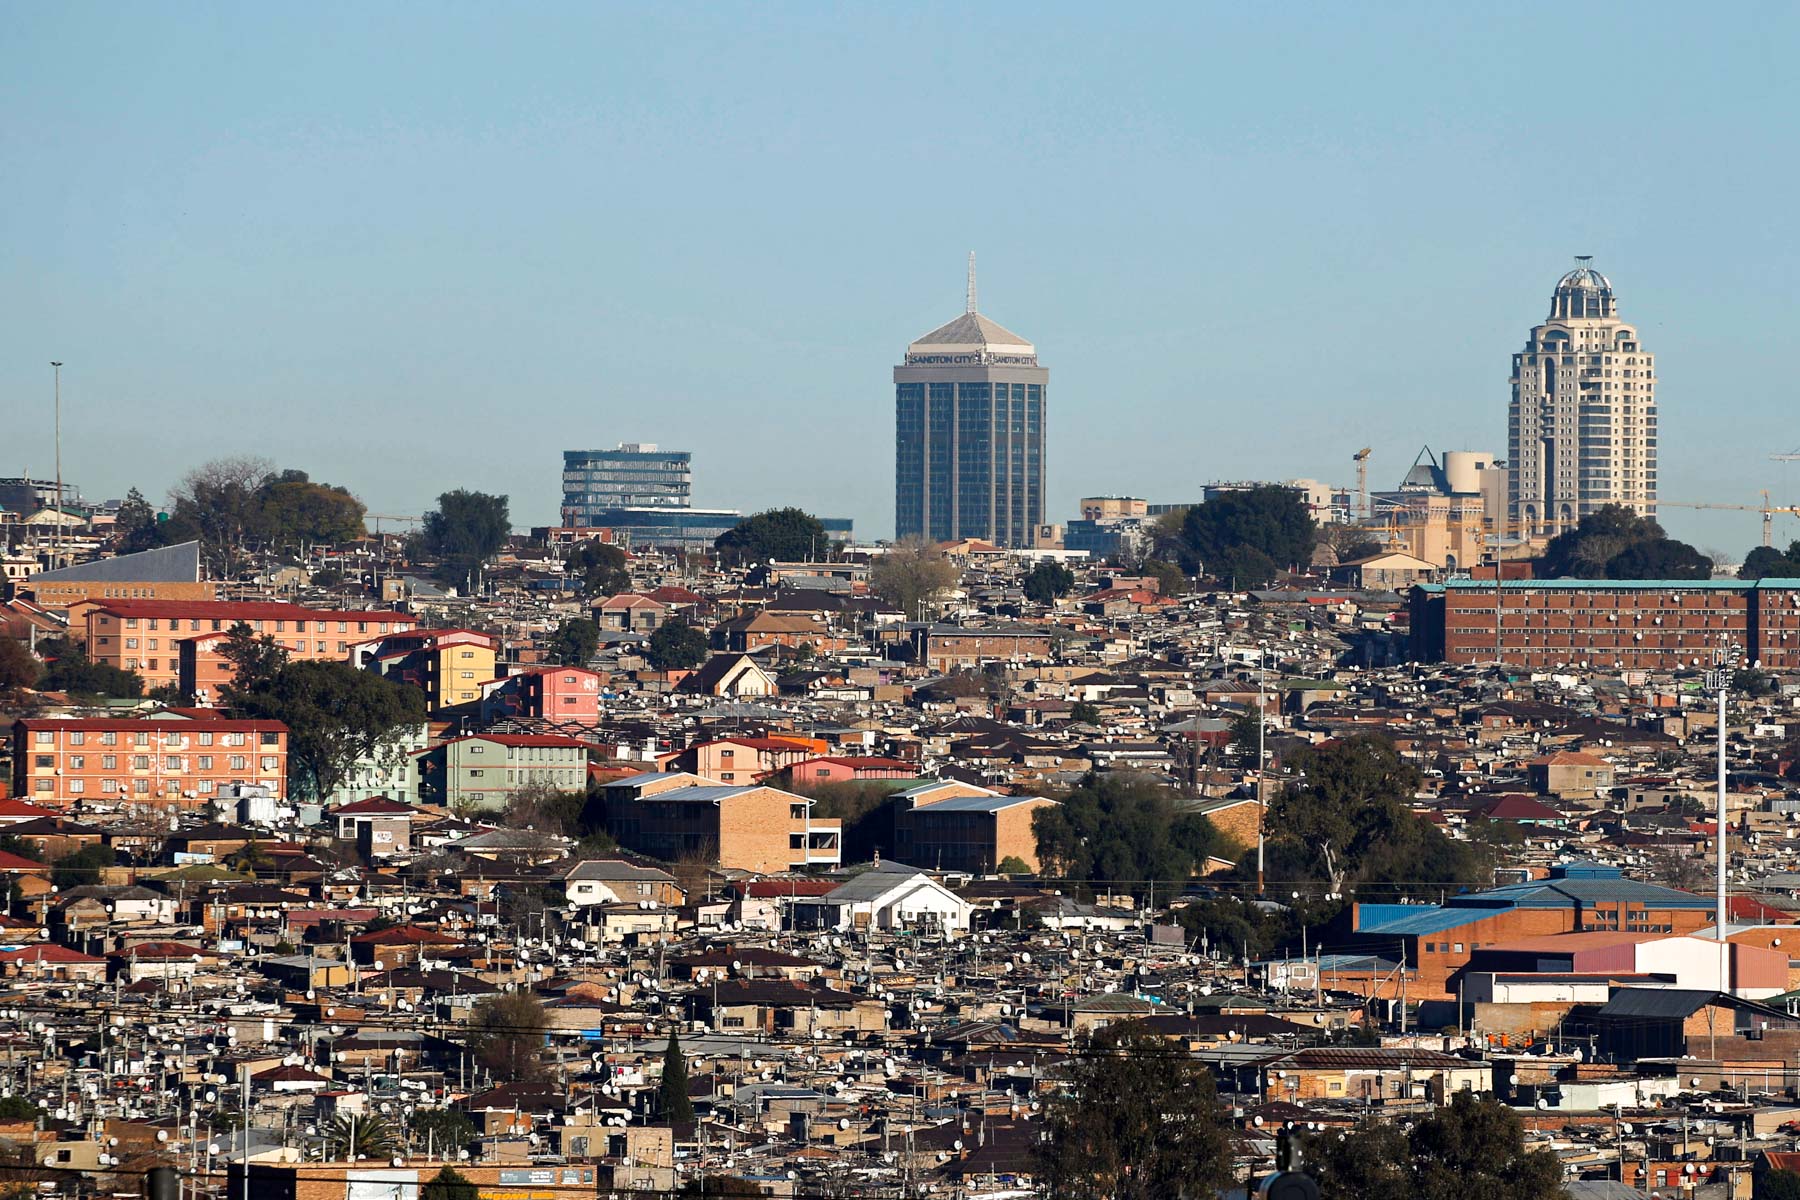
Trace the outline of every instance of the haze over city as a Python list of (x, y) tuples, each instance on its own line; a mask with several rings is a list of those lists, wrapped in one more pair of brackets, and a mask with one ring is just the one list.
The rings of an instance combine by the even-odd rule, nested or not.
[[(1348, 484), (1353, 451), (1372, 445), (1371, 484), (1391, 487), (1421, 446), (1505, 451), (1506, 367), (1574, 254), (1592, 254), (1661, 360), (1663, 498), (1724, 503), (1794, 502), (1800, 480), (1766, 455), (1793, 448), (1781, 345), (1796, 321), (1789, 140), (1796, 13), (1779, 5), (1714, 16), (1655, 4), (1591, 32), (1552, 5), (1497, 9), (992, 6), (868, 9), (541, 5), (499, 21), (476, 7), (298, 10), (70, 5), (13, 8), (0, 84), (6, 291), (0, 302), (0, 395), (13, 415), (5, 468), (45, 475), (51, 463), (48, 360), (65, 359), (65, 475), (93, 499), (162, 492), (194, 461), (260, 452), (350, 487), (377, 512), (420, 512), (448, 485), (508, 493), (519, 526), (554, 519), (559, 449), (644, 439), (694, 452), (697, 502), (753, 510), (782, 502), (853, 517), (865, 537), (891, 532), (891, 368), (908, 342), (961, 311), (964, 254), (979, 252), (983, 312), (1031, 339), (1056, 377), (1049, 413), (1047, 519), (1066, 520), (1077, 496), (1109, 491), (1187, 502), (1208, 478), (1305, 476)], [(1754, 514), (1664, 510), (1671, 532), (1740, 555), (1757, 537)]]

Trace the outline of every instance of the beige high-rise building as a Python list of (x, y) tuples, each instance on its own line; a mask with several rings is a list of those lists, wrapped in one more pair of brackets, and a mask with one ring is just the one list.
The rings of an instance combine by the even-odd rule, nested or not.
[(1557, 282), (1548, 319), (1532, 329), (1523, 352), (1514, 355), (1508, 437), (1509, 465), (1508, 515), (1522, 533), (1555, 533), (1604, 506), (1618, 503), (1646, 515), (1655, 515), (1657, 492), (1657, 419), (1654, 360), (1641, 346), (1636, 329), (1619, 318), (1612, 284), (1581, 255), (1577, 266)]

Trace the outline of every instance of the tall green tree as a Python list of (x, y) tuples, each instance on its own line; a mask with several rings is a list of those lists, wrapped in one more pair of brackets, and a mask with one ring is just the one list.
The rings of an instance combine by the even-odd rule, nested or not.
[(666, 622), (652, 633), (646, 648), (646, 658), (656, 670), (684, 670), (699, 666), (707, 657), (708, 647), (706, 635), (679, 617)]
[(132, 487), (114, 515), (113, 535), (121, 553), (132, 553), (152, 548), (159, 544), (156, 512), (139, 490)]
[(694, 1110), (688, 1092), (688, 1074), (685, 1056), (681, 1049), (678, 1030), (671, 1028), (663, 1060), (663, 1069), (660, 1087), (660, 1106), (664, 1120), (672, 1125), (694, 1121)]
[(1177, 597), (1187, 594), (1191, 583), (1179, 566), (1167, 561), (1152, 558), (1144, 560), (1140, 569), (1142, 574), (1157, 581), (1159, 594), (1168, 597)]
[(1667, 539), (1663, 529), (1653, 518), (1641, 515), (1623, 505), (1611, 504), (1581, 517), (1576, 526), (1561, 533), (1549, 542), (1537, 564), (1536, 573), (1543, 578), (1607, 578), (1607, 563), (1633, 546)]
[(465, 1113), (455, 1108), (420, 1108), (408, 1119), (407, 1128), (414, 1147), (423, 1150), (428, 1148), (435, 1153), (441, 1153), (465, 1146), (476, 1139), (478, 1135), (475, 1125)]
[(1188, 510), (1182, 529), (1183, 566), (1222, 580), (1235, 573), (1239, 587), (1260, 586), (1272, 578), (1275, 571), (1307, 566), (1318, 536), (1317, 527), (1301, 496), (1292, 489), (1277, 485), (1260, 485), (1249, 489), (1222, 493)]
[(591, 538), (572, 549), (563, 562), (568, 573), (582, 578), (582, 590), (586, 596), (609, 596), (630, 588), (630, 574), (627, 566), (628, 560), (624, 550), (618, 546)]
[(1233, 1183), (1232, 1142), (1211, 1074), (1195, 1059), (1136, 1021), (1106, 1027), (1091, 1041), (1086, 1054), (1072, 1058), (1065, 1086), (1049, 1100), (1045, 1120), (1047, 1140), (1039, 1146), (1039, 1173), (1047, 1194), (1070, 1200), (1165, 1200), (1169, 1197), (1211, 1197)]
[(1663, 538), (1638, 543), (1628, 547), (1607, 560), (1604, 568), (1605, 578), (1624, 580), (1661, 579), (1706, 580), (1712, 576), (1711, 559), (1686, 542)]
[(219, 648), (219, 654), (231, 668), (231, 680), (222, 687), (221, 703), (233, 707), (243, 706), (247, 696), (270, 689), (281, 670), (289, 661), (289, 651), (270, 636), (256, 634), (246, 622), (238, 621), (228, 629), (226, 638)]
[(101, 872), (117, 864), (116, 853), (109, 847), (101, 845), (92, 845), (74, 851), (55, 860), (52, 864), (52, 883), (60, 889), (102, 883)]
[(556, 662), (563, 665), (585, 667), (598, 649), (600, 631), (593, 621), (583, 618), (570, 618), (560, 623), (550, 640), (549, 651)]
[(1766, 578), (1800, 578), (1800, 541), (1790, 542), (1785, 552), (1769, 546), (1757, 546), (1746, 555), (1738, 573), (1739, 579), (1754, 580)]
[(721, 562), (730, 565), (775, 561), (809, 561), (825, 556), (832, 546), (821, 521), (798, 508), (788, 507), (758, 513), (745, 519), (714, 540)]
[(418, 689), (342, 663), (318, 660), (284, 662), (265, 680), (233, 683), (230, 705), (243, 716), (283, 722), (288, 728), (290, 789), (300, 795), (323, 799), (335, 790), (358, 761), (365, 760), (390, 767), (405, 753), (401, 734), (427, 720), (426, 699)]
[(1045, 560), (1038, 563), (1024, 577), (1022, 587), (1026, 597), (1036, 603), (1049, 604), (1070, 592), (1075, 585), (1075, 577), (1068, 568), (1052, 560)]
[(514, 989), (486, 998), (476, 1005), (470, 1020), (470, 1045), (477, 1061), (501, 1081), (523, 1081), (537, 1079), (543, 1074), (542, 1052), (548, 1020), (543, 1004), (529, 991)]
[(1305, 1169), (1319, 1182), (1321, 1200), (1361, 1200), (1376, 1196), (1391, 1200), (1567, 1200), (1562, 1164), (1551, 1152), (1526, 1149), (1522, 1120), (1511, 1108), (1495, 1100), (1459, 1090), (1448, 1104), (1416, 1119), (1409, 1131), (1387, 1122), (1370, 1123), (1344, 1134), (1322, 1133), (1304, 1138)]
[(457, 489), (439, 495), (437, 509), (425, 515), (422, 527), (422, 543), (426, 552), (439, 560), (439, 577), (468, 591), (473, 590), (480, 567), (504, 546), (511, 529), (508, 496)]
[(1756, 1179), (1753, 1192), (1753, 1200), (1800, 1200), (1800, 1173), (1785, 1169), (1769, 1170)]
[[(1428, 898), (1483, 883), (1490, 865), (1480, 848), (1447, 838), (1438, 828), (1414, 814), (1409, 805), (1421, 782), (1419, 770), (1382, 737), (1363, 735), (1299, 750), (1289, 758), (1300, 779), (1271, 800), (1265, 828), (1267, 873), (1282, 880), (1312, 880), (1318, 891), (1341, 896), (1353, 882), (1361, 899)], [(1239, 873), (1251, 870), (1247, 859)]]
[(274, 546), (333, 545), (360, 539), (366, 533), (363, 518), (367, 508), (345, 488), (312, 481), (305, 471), (289, 469), (265, 478), (258, 488), (255, 500), (255, 532), (262, 540)]
[(1042, 806), (1034, 815), (1033, 828), (1043, 873), (1080, 881), (1093, 890), (1110, 889), (1144, 897), (1153, 885), (1160, 896), (1168, 896), (1193, 876), (1212, 855), (1235, 851), (1204, 816), (1182, 810), (1178, 793), (1145, 777), (1120, 773), (1088, 774), (1053, 806)]

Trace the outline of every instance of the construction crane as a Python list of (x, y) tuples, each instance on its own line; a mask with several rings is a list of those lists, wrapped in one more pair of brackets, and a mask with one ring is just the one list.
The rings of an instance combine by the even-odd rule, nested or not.
[(1368, 521), (1368, 456), (1375, 452), (1371, 446), (1365, 446), (1350, 456), (1350, 461), (1355, 462), (1355, 495), (1357, 495), (1357, 515)]
[[(1772, 547), (1772, 521), (1775, 514), (1795, 515), (1800, 516), (1800, 506), (1772, 506), (1766, 489), (1761, 491), (1763, 501), (1761, 505), (1685, 502), (1659, 500), (1655, 502), (1659, 507), (1676, 507), (1685, 508), (1760, 512), (1762, 520), (1761, 544), (1765, 547)], [(1772, 456), (1778, 459), (1793, 457), (1800, 460), (1800, 456)]]

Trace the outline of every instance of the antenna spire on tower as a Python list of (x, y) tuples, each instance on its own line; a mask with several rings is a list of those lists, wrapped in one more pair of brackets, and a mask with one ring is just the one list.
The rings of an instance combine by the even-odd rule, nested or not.
[(973, 314), (977, 312), (976, 255), (974, 251), (970, 251), (968, 258), (966, 313)]

